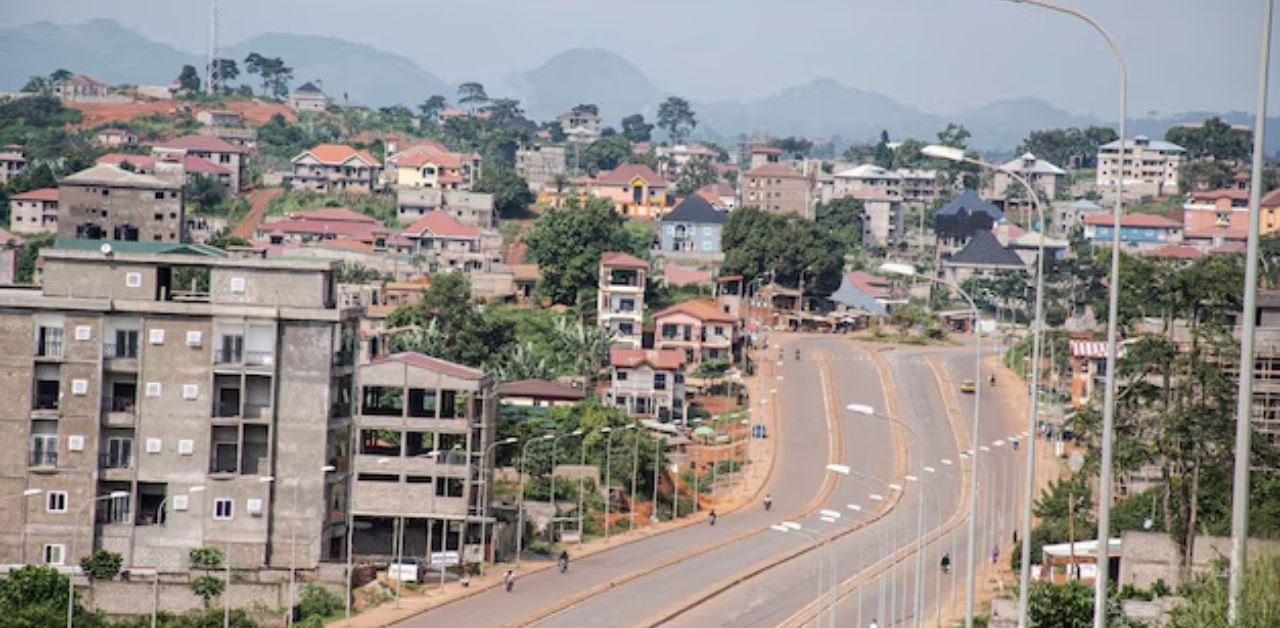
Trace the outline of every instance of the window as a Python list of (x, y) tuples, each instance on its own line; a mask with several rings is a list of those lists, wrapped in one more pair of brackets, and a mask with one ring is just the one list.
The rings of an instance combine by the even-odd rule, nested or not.
[(86, 341), (91, 339), (91, 328), (88, 326), (76, 326), (74, 335), (76, 340), (81, 341)]
[(163, 213), (155, 213), (152, 218), (156, 221), (161, 221), (165, 218)]
[(149, 332), (149, 339), (151, 344), (156, 345), (161, 345), (164, 343), (165, 333), (165, 329), (151, 329)]
[(219, 498), (214, 501), (214, 513), (213, 518), (219, 520), (229, 520), (233, 518), (234, 512), (234, 503), (231, 499), (223, 498)]
[(164, 198), (164, 191), (154, 192), (154, 199), (157, 200), (163, 200)]
[(666, 390), (666, 374), (662, 373), (655, 373), (653, 377), (654, 390)]
[(173, 498), (173, 507), (175, 511), (186, 511), (189, 506), (189, 495), (175, 495)]
[(130, 272), (126, 274), (126, 287), (133, 288), (141, 287), (142, 283), (142, 276), (140, 272)]
[(88, 386), (88, 381), (84, 379), (72, 379), (72, 390), (73, 394), (82, 396), (87, 394)]
[(263, 504), (263, 500), (256, 498), (247, 499), (247, 504), (246, 508), (248, 513), (253, 516), (259, 516), (262, 514)]
[(178, 443), (178, 453), (181, 455), (192, 455), (194, 450), (194, 441), (189, 439), (181, 439)]
[(49, 491), (46, 496), (46, 511), (52, 513), (63, 513), (67, 511), (67, 503), (68, 495), (66, 491)]
[(61, 544), (46, 544), (43, 548), (43, 556), (45, 564), (54, 565), (62, 565), (64, 560), (65, 546)]
[(82, 435), (70, 435), (68, 438), (68, 451), (83, 451), (85, 444), (85, 437)]
[(199, 388), (197, 384), (184, 384), (182, 390), (184, 400), (193, 400), (198, 398)]
[(202, 341), (202, 333), (199, 331), (188, 331), (186, 334), (186, 342), (188, 346), (192, 346), (199, 347)]
[(149, 397), (158, 397), (161, 395), (162, 387), (160, 382), (146, 382), (145, 394)]
[(628, 381), (628, 371), (616, 371), (615, 379), (618, 381)]
[(246, 281), (244, 277), (232, 277), (230, 280), (230, 291), (233, 293), (241, 294), (245, 292), (246, 286)]
[(162, 452), (162, 439), (158, 438), (148, 438), (146, 441), (146, 451), (150, 454), (156, 454)]
[(712, 227), (708, 226), (704, 226), (703, 228), (702, 226), (702, 232), (704, 236), (711, 236), (713, 231)]

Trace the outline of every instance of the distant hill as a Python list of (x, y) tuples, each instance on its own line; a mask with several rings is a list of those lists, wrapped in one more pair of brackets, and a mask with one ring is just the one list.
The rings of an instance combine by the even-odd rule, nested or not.
[[(271, 57), (281, 57), (293, 70), (293, 87), (308, 81), (320, 80), (324, 91), (337, 103), (341, 103), (345, 92), (349, 100), (376, 107), (399, 103), (414, 108), (432, 95), (452, 96), (452, 90), (438, 77), (423, 69), (407, 57), (382, 51), (370, 46), (331, 37), (285, 34), (262, 34), (225, 50), (221, 55), (242, 61), (249, 53), (256, 52)], [(236, 80), (257, 86), (254, 76), (247, 76), (243, 74)]]
[(535, 119), (551, 119), (579, 104), (596, 104), (608, 124), (617, 125), (624, 116), (639, 112), (651, 113), (665, 96), (634, 64), (611, 52), (598, 49), (570, 49), (555, 55), (536, 68), (511, 74), (504, 82), (504, 86), (511, 95), (522, 100), (527, 113)]
[(0, 90), (19, 90), (32, 75), (46, 75), (59, 68), (89, 75), (107, 84), (139, 83), (167, 83), (177, 78), (183, 64), (204, 65), (203, 58), (151, 40), (113, 20), (97, 19), (75, 24), (58, 24), (39, 22), (16, 27), (0, 28), (0, 57), (6, 60), (0, 64)]

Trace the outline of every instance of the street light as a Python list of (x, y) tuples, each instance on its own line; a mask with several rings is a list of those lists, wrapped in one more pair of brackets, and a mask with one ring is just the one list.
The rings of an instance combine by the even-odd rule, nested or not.
[[(1098, 546), (1101, 553), (1108, 547), (1110, 517), (1115, 403), (1119, 296), (1120, 282), (1120, 257), (1125, 169), (1127, 102), (1127, 67), (1123, 56), (1109, 33), (1096, 20), (1080, 11), (1044, 0), (1010, 0), (1017, 3), (1033, 5), (1082, 20), (1094, 29), (1105, 41), (1117, 61), (1120, 77), (1120, 112), (1118, 124), (1119, 172), (1115, 179), (1115, 199), (1113, 215), (1109, 287), (1105, 389), (1104, 395), (1100, 466), (1098, 518)], [(1096, 627), (1106, 624), (1109, 561), (1098, 560), (1095, 586), (1093, 623)], [(1020, 587), (1019, 610), (1019, 628), (1026, 628), (1029, 624), (1029, 586)], [(1255, 149), (1252, 206), (1256, 210), (1260, 193), (1260, 150)], [(1264, 31), (1263, 71), (1265, 76), (1271, 13), (1269, 0)], [(1251, 226), (1249, 259), (1257, 257), (1256, 232)], [(1258, 116), (1265, 116), (1265, 79), (1258, 111)], [(1258, 139), (1263, 128), (1260, 124), (1255, 130), (1255, 146), (1261, 146)], [(966, 618), (966, 628), (972, 628), (972, 615)], [(1245, 409), (1245, 417), (1249, 416), (1250, 407)], [(1237, 458), (1241, 452), (1237, 446)], [(1246, 299), (1249, 292), (1246, 284)]]
[[(1036, 430), (1040, 392), (1039, 379), (1041, 365), (1044, 328), (1043, 298), (1044, 292), (1045, 220), (1042, 206), (1036, 191), (1024, 177), (1013, 171), (966, 155), (963, 150), (946, 146), (928, 145), (921, 150), (922, 154), (939, 159), (972, 164), (990, 170), (1005, 173), (1018, 182), (1025, 190), (1036, 212), (1039, 226), (1038, 231), (1037, 260), (1034, 315), (1031, 384), (1028, 420), (1029, 430)], [(1032, 502), (1034, 498), (1035, 456), (1035, 442), (1032, 438), (1028, 444), (1025, 477), (1025, 506), (1022, 511), (1022, 533), (1023, 539), (1030, 538), (1032, 523)], [(1021, 549), (1020, 578), (1020, 606), (1026, 603), (1030, 582), (1031, 544), (1024, 542)]]
[[(973, 415), (971, 433), (971, 442), (976, 444), (979, 440), (981, 401), (981, 334), (978, 328), (979, 315), (977, 307), (970, 295), (954, 282), (946, 283), (936, 278), (917, 274), (913, 266), (901, 263), (887, 262), (878, 267), (881, 272), (910, 277), (923, 277), (933, 282), (948, 285), (965, 299), (969, 305), (974, 319), (975, 353), (975, 369), (973, 401)], [(978, 506), (977, 494), (979, 486), (978, 475), (978, 456), (976, 450), (971, 449), (972, 461), (972, 474), (970, 478), (969, 510), (970, 514), (967, 528), (968, 546), (966, 552), (967, 567), (965, 621), (966, 628), (972, 628), (975, 609), (976, 577), (976, 514)], [(1114, 306), (1111, 313), (1114, 317)]]
[[(533, 444), (540, 441), (550, 441), (557, 437), (553, 434), (548, 433), (527, 442), (522, 448), (521, 459), (519, 468), (520, 482), (520, 492), (518, 502), (517, 551), (516, 554), (516, 567), (519, 567), (523, 548), (525, 486), (526, 478), (524, 470), (527, 457), (528, 448)], [(553, 486), (554, 484), (554, 473), (553, 475)]]
[[(289, 601), (286, 620), (286, 626), (292, 626), (294, 612), (296, 572), (296, 531), (299, 512), (298, 500), (300, 483), (302, 478), (298, 476), (293, 484), (292, 517), (290, 527), (290, 558), (289, 581)], [(326, 474), (337, 469), (332, 465), (325, 465), (320, 468), (321, 474)]]
[[(73, 627), (74, 593), (74, 582), (76, 554), (76, 545), (78, 541), (78, 535), (73, 532), (70, 560), (68, 575), (68, 587), (67, 592), (68, 598), (66, 619), (68, 628)], [(91, 506), (99, 501), (110, 499), (128, 498), (131, 494), (127, 491), (113, 491), (106, 495), (98, 496), (82, 504), (76, 513), (76, 519)], [(33, 489), (29, 489), (23, 492), (23, 497), (31, 496), (27, 493)], [(33, 495), (37, 493), (29, 493)]]
[[(634, 531), (635, 527), (635, 503), (638, 486), (638, 468), (639, 434), (637, 431), (633, 438), (633, 470), (631, 486), (631, 490), (629, 498), (629, 522), (628, 531)], [(636, 423), (629, 423), (625, 429), (636, 431), (638, 429)]]
[(480, 535), (482, 556), (479, 562), (479, 575), (483, 577), (485, 558), (484, 553), (488, 540), (486, 533), (486, 523), (489, 516), (489, 485), (492, 481), (492, 465), (486, 463), (498, 446), (518, 443), (519, 439), (515, 437), (509, 437), (492, 443), (486, 448), (481, 463), (481, 475), (483, 480), (481, 490), (481, 505), (482, 511)]
[[(830, 543), (824, 541), (823, 537), (814, 531), (805, 528), (800, 524), (793, 521), (784, 521), (779, 524), (770, 525), (770, 529), (783, 533), (790, 533), (797, 532), (803, 534), (815, 542), (815, 548), (824, 544), (828, 554), (830, 553)], [(821, 625), (820, 619), (823, 601), (825, 597), (824, 584), (824, 574), (823, 555), (821, 551), (814, 551), (817, 559), (818, 576), (817, 581), (818, 586), (815, 601), (819, 619), (817, 623)]]
[(10, 499), (22, 499), (23, 516), (19, 534), (19, 542), (20, 546), (19, 551), (19, 556), (25, 564), (25, 557), (26, 543), (25, 536), (27, 505), (26, 498), (37, 495), (42, 494), (45, 489), (37, 488), (29, 488), (18, 494), (10, 495), (0, 499), (0, 501), (6, 501)]
[(554, 435), (552, 442), (550, 477), (550, 499), (552, 510), (552, 516), (551, 520), (553, 535), (560, 530), (556, 524), (559, 516), (558, 506), (555, 499), (556, 493), (555, 480), (556, 456), (558, 449), (558, 440), (566, 436), (580, 436), (584, 431), (579, 428), (567, 434)]
[(608, 426), (600, 428), (601, 433), (605, 434), (606, 440), (605, 489), (606, 487), (605, 498), (604, 529), (606, 541), (609, 537), (610, 525), (611, 477), (611, 443), (613, 428)]
[[(864, 579), (859, 578), (857, 589), (857, 624), (860, 628), (863, 624), (863, 585)], [(876, 541), (877, 549), (881, 556), (884, 554), (884, 548), (883, 539), (876, 527), (872, 526), (867, 527), (874, 534)], [(845, 506), (851, 511), (860, 513), (864, 512), (863, 507), (855, 503), (850, 503)], [(877, 575), (877, 581), (879, 582), (881, 590), (881, 597), (883, 597), (883, 578)]]
[[(851, 476), (866, 480), (887, 488), (894, 492), (901, 492), (904, 487), (900, 484), (886, 481), (880, 478), (852, 470), (848, 465), (840, 464), (827, 464), (826, 470), (845, 476)], [(890, 593), (891, 601), (890, 615), (894, 614), (897, 603), (896, 572), (896, 566), (897, 540), (896, 529), (892, 529), (892, 548), (890, 567)], [(877, 577), (880, 584), (879, 605), (879, 615), (884, 617), (884, 604), (883, 575)], [(873, 493), (868, 496), (874, 501), (886, 501), (885, 494)], [(890, 510), (887, 514), (888, 518), (896, 516), (897, 510)], [(893, 625), (892, 619), (888, 625)]]
[[(230, 628), (230, 605), (231, 571), (231, 547), (230, 536), (225, 543), (225, 550), (226, 556), (224, 574), (224, 589), (223, 596), (224, 615), (223, 622), (224, 628)], [(265, 484), (274, 482), (275, 476), (262, 476), (257, 478), (257, 482)], [(233, 498), (233, 505), (236, 492), (236, 487), (231, 488), (231, 494)], [(194, 492), (194, 488), (189, 490)]]
[(1234, 624), (1238, 619), (1242, 596), (1244, 572), (1246, 568), (1246, 552), (1250, 491), (1249, 468), (1250, 462), (1253, 397), (1254, 349), (1255, 329), (1257, 321), (1255, 316), (1258, 285), (1258, 260), (1259, 256), (1261, 179), (1262, 174), (1270, 53), (1270, 43), (1274, 0), (1268, 0), (1265, 6), (1260, 54), (1259, 85), (1255, 111), (1250, 200), (1250, 218), (1247, 245), (1243, 309), (1244, 317), (1241, 343), (1236, 415), (1235, 454), (1233, 476), (1232, 509), (1232, 542), (1228, 588), (1228, 622)]

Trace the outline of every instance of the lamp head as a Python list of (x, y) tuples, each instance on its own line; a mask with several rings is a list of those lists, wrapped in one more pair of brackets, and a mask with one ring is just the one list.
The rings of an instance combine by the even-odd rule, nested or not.
[(519, 442), (519, 439), (516, 437), (509, 437), (502, 440), (500, 444), (513, 444)]
[(852, 412), (865, 415), (871, 415), (875, 414), (874, 410), (871, 406), (864, 404), (857, 404), (856, 403), (847, 405), (846, 409)]
[(947, 146), (934, 144), (924, 146), (920, 151), (922, 155), (935, 159), (956, 162), (961, 162), (965, 161), (965, 153), (963, 149)]
[(885, 262), (878, 267), (878, 271), (882, 274), (889, 274), (910, 277), (918, 275), (913, 265), (895, 262)]
[(848, 475), (851, 473), (851, 469), (848, 465), (838, 464), (826, 464), (826, 470), (843, 475)]

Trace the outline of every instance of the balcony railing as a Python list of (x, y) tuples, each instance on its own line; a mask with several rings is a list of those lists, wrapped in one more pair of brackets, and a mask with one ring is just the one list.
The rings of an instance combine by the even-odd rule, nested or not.
[(136, 397), (128, 396), (122, 396), (118, 397), (104, 397), (101, 409), (111, 412), (134, 412), (137, 402)]
[(59, 393), (37, 393), (34, 402), (34, 410), (57, 410), (59, 406)]
[(216, 364), (242, 364), (252, 366), (269, 366), (273, 364), (274, 353), (269, 351), (228, 351), (221, 349), (214, 350), (214, 360)]
[(36, 344), (35, 354), (38, 357), (61, 357), (63, 353), (63, 345), (62, 341), (48, 340)]
[(109, 359), (136, 359), (138, 355), (138, 345), (135, 343), (118, 345), (114, 343), (104, 343), (103, 348), (103, 357)]
[(231, 474), (237, 472), (237, 458), (229, 456), (226, 458), (220, 458), (216, 457), (210, 461), (210, 473), (219, 474)]
[(99, 468), (104, 469), (131, 469), (133, 460), (131, 455), (124, 456), (118, 455), (100, 454), (99, 459)]
[(56, 451), (36, 450), (29, 451), (29, 466), (34, 467), (57, 467), (58, 455)]

